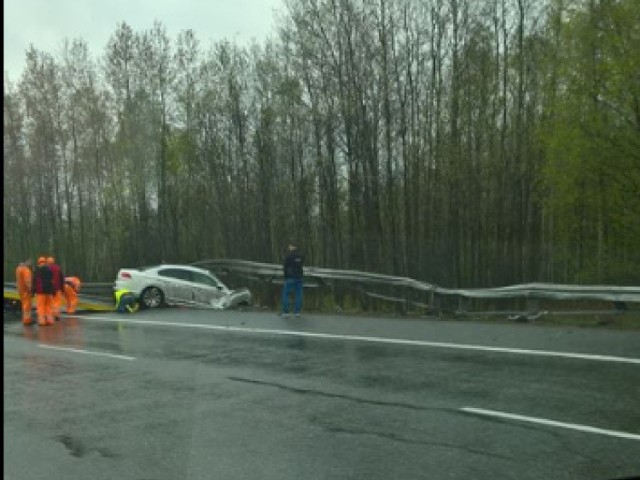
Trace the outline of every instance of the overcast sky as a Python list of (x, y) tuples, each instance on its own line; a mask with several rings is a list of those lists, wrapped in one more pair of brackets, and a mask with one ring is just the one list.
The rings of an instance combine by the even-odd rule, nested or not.
[(253, 37), (260, 42), (275, 32), (275, 11), (282, 12), (284, 8), (284, 0), (4, 0), (4, 70), (12, 81), (18, 81), (24, 67), (25, 51), (31, 43), (36, 49), (57, 55), (65, 38), (80, 38), (86, 42), (94, 59), (102, 55), (110, 37), (116, 30), (118, 23), (124, 21), (136, 31), (151, 29), (156, 19), (163, 24), (172, 40), (183, 30), (192, 29), (203, 48), (208, 49), (212, 42), (224, 38), (248, 45)]

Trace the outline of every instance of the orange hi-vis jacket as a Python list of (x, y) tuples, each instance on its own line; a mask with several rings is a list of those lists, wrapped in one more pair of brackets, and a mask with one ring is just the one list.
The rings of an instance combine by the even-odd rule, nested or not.
[(79, 278), (75, 277), (66, 277), (64, 280), (64, 296), (66, 300), (67, 308), (67, 313), (71, 314), (75, 313), (79, 301), (78, 298), (78, 293), (80, 289), (81, 285)]
[(18, 265), (16, 272), (16, 286), (20, 298), (23, 324), (27, 325), (31, 324), (32, 320), (31, 316), (32, 312), (32, 274), (30, 266), (24, 263)]
[(20, 263), (16, 270), (16, 286), (19, 294), (28, 293), (32, 293), (32, 273), (30, 268), (26, 264)]
[(64, 283), (70, 286), (77, 292), (79, 292), (81, 286), (81, 282), (79, 278), (77, 277), (67, 277), (64, 279)]

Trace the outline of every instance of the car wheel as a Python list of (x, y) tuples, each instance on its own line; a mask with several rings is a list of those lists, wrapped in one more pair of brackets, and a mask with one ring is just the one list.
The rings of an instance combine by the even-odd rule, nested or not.
[(143, 307), (148, 308), (155, 308), (159, 307), (163, 304), (164, 298), (163, 292), (159, 288), (155, 287), (148, 287), (142, 292), (141, 297), (141, 303)]

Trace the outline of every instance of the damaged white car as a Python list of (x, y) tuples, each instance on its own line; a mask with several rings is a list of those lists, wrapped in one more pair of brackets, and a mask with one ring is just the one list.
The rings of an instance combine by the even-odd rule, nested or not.
[(154, 308), (166, 305), (175, 305), (225, 309), (251, 305), (251, 292), (247, 289), (231, 290), (218, 279), (214, 274), (207, 270), (187, 265), (159, 265), (139, 269), (125, 268), (119, 270), (114, 286), (114, 290), (124, 289), (133, 293), (144, 308)]

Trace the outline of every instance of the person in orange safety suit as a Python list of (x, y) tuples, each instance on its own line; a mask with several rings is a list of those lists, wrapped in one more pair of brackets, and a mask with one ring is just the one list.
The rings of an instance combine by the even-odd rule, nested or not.
[(66, 311), (69, 315), (75, 313), (76, 308), (78, 304), (78, 293), (81, 287), (81, 282), (78, 277), (66, 277), (64, 280), (64, 294), (66, 301)]
[(52, 277), (54, 289), (52, 309), (52, 313), (55, 320), (60, 320), (60, 314), (62, 302), (64, 295), (64, 276), (61, 269), (58, 264), (55, 263), (55, 257), (47, 257), (47, 263), (52, 273), (53, 277)]
[(53, 274), (50, 268), (46, 263), (46, 257), (39, 257), (33, 276), (33, 291), (35, 292), (38, 321), (38, 325), (43, 326), (54, 324), (52, 306), (54, 290), (53, 279)]
[(27, 259), (19, 264), (16, 270), (16, 286), (18, 294), (20, 298), (22, 309), (22, 321), (24, 325), (30, 325), (32, 322), (32, 272), (31, 268), (32, 264), (30, 259)]

